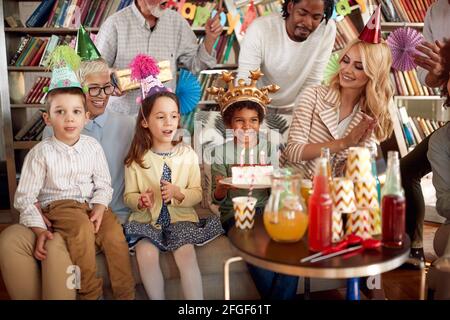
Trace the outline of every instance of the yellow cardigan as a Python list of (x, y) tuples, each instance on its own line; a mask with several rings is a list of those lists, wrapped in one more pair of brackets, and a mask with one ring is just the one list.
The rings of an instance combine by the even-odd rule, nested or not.
[[(149, 169), (144, 169), (134, 162), (129, 167), (125, 165), (125, 183), (124, 202), (133, 212), (130, 216), (129, 221), (136, 221), (142, 223), (151, 223), (155, 225), (161, 210), (162, 204), (162, 199), (160, 187), (160, 180), (162, 176), (164, 162), (171, 170), (172, 183), (178, 186), (185, 197), (181, 203), (173, 198), (168, 206), (172, 224), (179, 221), (185, 221), (198, 222), (198, 217), (193, 207), (201, 201), (202, 197), (201, 180), (198, 156), (190, 146), (179, 144), (170, 157), (164, 157), (156, 154), (150, 150), (144, 155), (144, 166)], [(141, 193), (146, 191), (150, 187), (153, 191), (155, 196), (153, 208), (140, 210), (137, 207), (139, 198)]]

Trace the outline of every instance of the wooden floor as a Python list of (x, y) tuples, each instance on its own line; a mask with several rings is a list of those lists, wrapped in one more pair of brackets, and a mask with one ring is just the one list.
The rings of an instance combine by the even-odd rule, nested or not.
[[(384, 289), (384, 297), (377, 295), (372, 299), (405, 300), (416, 300), (421, 299), (421, 288), (424, 284), (425, 275), (427, 268), (423, 272), (414, 270), (398, 269), (382, 274), (382, 286)], [(424, 248), (428, 264), (436, 258), (432, 245), (434, 236), (437, 229), (438, 225), (429, 223), (425, 223), (424, 230)], [(311, 294), (311, 299), (323, 299), (336, 300), (345, 299), (345, 289), (340, 289)], [(9, 298), (7, 293), (0, 272), (0, 300), (8, 300)], [(7, 226), (0, 224), (0, 232)], [(362, 294), (362, 300), (367, 299), (367, 297)]]

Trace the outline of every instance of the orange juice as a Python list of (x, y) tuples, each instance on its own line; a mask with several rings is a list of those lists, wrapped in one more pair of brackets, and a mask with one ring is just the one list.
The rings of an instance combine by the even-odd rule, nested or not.
[(272, 217), (273, 213), (269, 212), (265, 212), (263, 219), (265, 228), (270, 237), (274, 240), (280, 242), (296, 242), (302, 238), (307, 228), (308, 224), (308, 217), (306, 213), (302, 211), (295, 211), (284, 208), (279, 211), (276, 217)]

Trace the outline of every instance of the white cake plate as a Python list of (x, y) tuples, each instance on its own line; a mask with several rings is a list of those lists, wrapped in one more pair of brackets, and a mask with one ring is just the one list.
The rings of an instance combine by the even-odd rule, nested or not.
[[(250, 189), (251, 184), (233, 184), (232, 181), (232, 177), (228, 177), (221, 180), (220, 181), (221, 183), (232, 186), (239, 189)], [(271, 185), (269, 184), (255, 184), (251, 187), (253, 187), (253, 189), (264, 189), (271, 188)]]

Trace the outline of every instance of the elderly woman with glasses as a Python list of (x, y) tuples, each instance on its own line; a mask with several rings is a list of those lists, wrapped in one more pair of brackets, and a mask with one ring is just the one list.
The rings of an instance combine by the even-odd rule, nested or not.
[[(33, 251), (35, 239), (33, 231), (20, 224), (15, 224), (4, 230), (0, 235), (0, 268), (9, 296), (13, 299), (29, 299), (33, 300), (44, 299), (75, 299), (76, 291), (66, 285), (70, 275), (66, 273), (73, 266), (64, 241), (58, 233), (54, 233), (54, 238), (46, 242), (47, 258), (40, 263), (33, 257)], [(113, 112), (105, 109), (109, 98), (115, 88), (110, 81), (110, 71), (108, 66), (102, 58), (83, 62), (77, 74), (81, 83), (88, 88), (86, 94), (86, 103), (91, 119), (81, 132), (98, 140), (104, 150), (107, 160), (114, 192), (110, 205), (113, 211), (122, 223), (126, 221), (130, 210), (123, 204), (124, 180), (124, 160), (131, 143), (135, 126), (135, 118), (130, 116)], [(51, 127), (46, 127), (43, 136), (47, 137), (52, 135)], [(48, 220), (44, 217), (45, 222), (50, 227)]]

